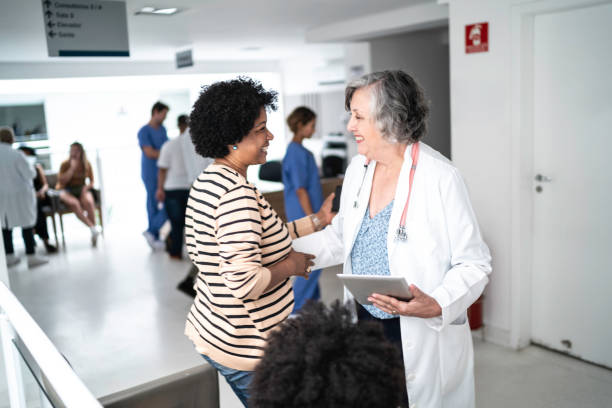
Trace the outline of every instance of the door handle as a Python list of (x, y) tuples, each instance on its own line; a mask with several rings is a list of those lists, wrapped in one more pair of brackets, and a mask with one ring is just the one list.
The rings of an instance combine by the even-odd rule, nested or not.
[(535, 177), (535, 181), (540, 182), (552, 182), (552, 179), (548, 177), (541, 174), (537, 174)]

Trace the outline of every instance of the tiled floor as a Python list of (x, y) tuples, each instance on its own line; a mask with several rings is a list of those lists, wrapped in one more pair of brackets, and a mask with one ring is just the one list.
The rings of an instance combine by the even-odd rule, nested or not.
[[(107, 230), (97, 249), (90, 248), (84, 228), (68, 218), (66, 228), (70, 232), (66, 250), (52, 257), (48, 265), (28, 270), (23, 262), (9, 270), (12, 289), (31, 314), (73, 366), (86, 385), (98, 397), (155, 379), (203, 363), (183, 333), (183, 324), (191, 299), (176, 290), (175, 286), (184, 276), (189, 267), (188, 261), (177, 262), (169, 259), (162, 253), (151, 253), (139, 231), (125, 231), (116, 227)], [(544, 408), (553, 407), (612, 407), (612, 372), (534, 347), (517, 352), (476, 340), (476, 374), (478, 406), (495, 408), (516, 407)], [(322, 273), (321, 285), (324, 299), (328, 302), (341, 295), (341, 287), (332, 269)], [(223, 380), (221, 386), (221, 407), (228, 408), (240, 406)], [(0, 378), (0, 407), (8, 406), (3, 368)]]

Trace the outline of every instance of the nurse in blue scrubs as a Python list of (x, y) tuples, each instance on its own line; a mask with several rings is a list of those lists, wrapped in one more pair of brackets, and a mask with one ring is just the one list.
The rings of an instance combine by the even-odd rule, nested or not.
[[(284, 199), (287, 221), (292, 221), (318, 212), (323, 202), (322, 190), (320, 182), (319, 173), (313, 154), (302, 145), (303, 140), (312, 137), (315, 131), (316, 115), (311, 109), (302, 106), (295, 109), (287, 119), (287, 123), (294, 136), (288, 147), (282, 163), (282, 177), (284, 185)], [(316, 270), (311, 272), (308, 280), (301, 277), (296, 277), (294, 283), (294, 296), (295, 300), (294, 313), (298, 311), (309, 299), (317, 300), (321, 297), (318, 282), (321, 270)]]
[(147, 230), (143, 232), (143, 235), (153, 250), (160, 250), (164, 249), (165, 244), (159, 240), (159, 231), (167, 219), (166, 213), (163, 207), (159, 207), (156, 197), (158, 174), (157, 162), (162, 145), (168, 140), (167, 132), (163, 124), (167, 114), (169, 107), (161, 102), (156, 102), (153, 106), (151, 112), (151, 118), (148, 124), (142, 127), (138, 133), (138, 139), (140, 147), (142, 151), (141, 168), (141, 175), (147, 194), (147, 204), (148, 226)]

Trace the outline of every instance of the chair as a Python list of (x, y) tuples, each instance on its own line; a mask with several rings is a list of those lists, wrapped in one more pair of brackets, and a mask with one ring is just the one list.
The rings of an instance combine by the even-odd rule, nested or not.
[(330, 155), (322, 158), (322, 169), (323, 177), (336, 177), (339, 175), (344, 174), (345, 168), (345, 159), (342, 157), (334, 155)]
[(259, 179), (261, 180), (277, 182), (282, 182), (282, 165), (281, 161), (268, 161), (260, 166), (259, 173)]
[[(59, 218), (60, 228), (62, 239), (62, 243), (64, 247), (66, 246), (62, 216), (73, 212), (61, 201), (59, 196), (60, 194), (59, 190), (50, 187), (47, 193), (52, 205), (43, 207), (43, 212), (47, 218), (51, 216), (56, 244), (58, 241), (57, 230), (55, 216), (57, 214)], [(91, 189), (93, 195), (95, 208), (97, 210), (99, 223), (103, 233), (103, 212), (101, 206), (102, 201), (101, 198), (101, 191), (98, 189)], [(50, 173), (45, 175), (49, 186), (55, 186), (57, 183), (57, 173)]]

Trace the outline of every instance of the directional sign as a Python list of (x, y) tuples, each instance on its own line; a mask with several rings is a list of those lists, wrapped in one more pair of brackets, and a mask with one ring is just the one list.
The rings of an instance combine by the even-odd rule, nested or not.
[(52, 57), (69, 57), (89, 56), (93, 57), (106, 56), (129, 56), (129, 47), (127, 29), (126, 3), (122, 1), (42, 0), (42, 10), (48, 50), (48, 55)]

